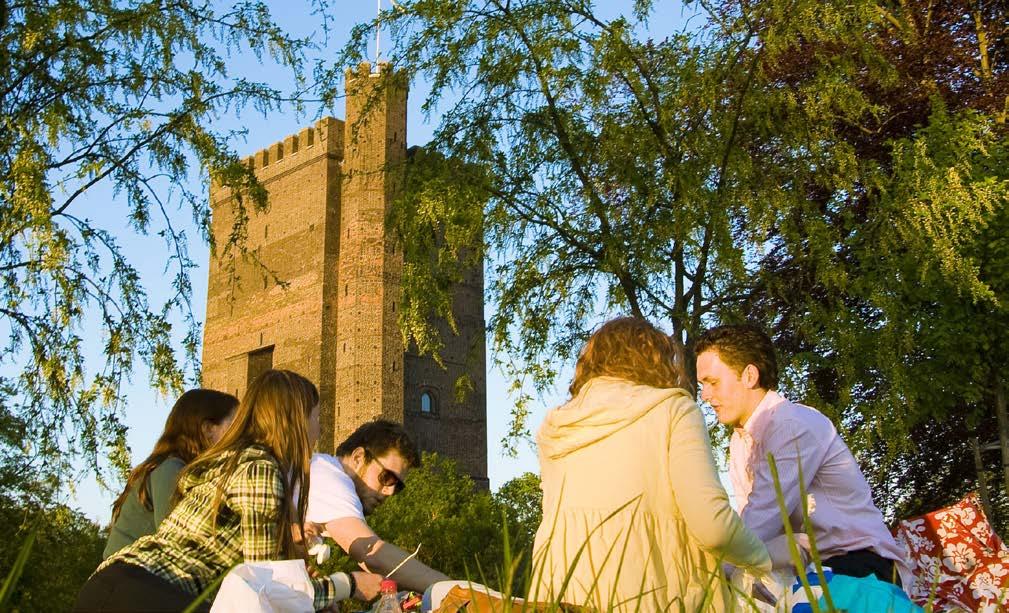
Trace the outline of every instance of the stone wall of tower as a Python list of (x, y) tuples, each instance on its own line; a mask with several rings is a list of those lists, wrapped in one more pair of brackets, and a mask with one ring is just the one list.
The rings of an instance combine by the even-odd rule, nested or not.
[[(242, 396), (251, 378), (268, 367), (294, 370), (319, 383), (323, 379), (325, 356), (319, 348), (333, 344), (332, 327), (326, 328), (324, 321), (335, 316), (335, 261), (338, 226), (340, 162), (343, 155), (343, 122), (328, 117), (246, 159), (269, 194), (269, 208), (259, 213), (248, 208), (246, 256), (223, 250), (234, 225), (237, 205), (230, 190), (211, 185), (212, 229), (219, 248), (210, 258), (207, 306), (203, 348), (203, 385)], [(333, 404), (332, 385), (323, 401)]]
[[(470, 272), (464, 282), (454, 287), (453, 310), (459, 334), (454, 336), (444, 325), (441, 330), (445, 346), (441, 356), (445, 366), (444, 370), (430, 358), (408, 351), (405, 357), (405, 405), (404, 424), (422, 450), (433, 451), (456, 460), (461, 470), (471, 475), (480, 486), (488, 488), (487, 471), (486, 380), (485, 333), (482, 268)], [(456, 382), (466, 375), (471, 386), (461, 399), (456, 393)], [(425, 412), (421, 397), (427, 391), (435, 401), (434, 411)]]
[(385, 65), (380, 64), (374, 72), (369, 64), (362, 64), (359, 68), (346, 74), (347, 87), (345, 133), (346, 148), (343, 173), (338, 273), (337, 350), (335, 379), (336, 401), (335, 434), (338, 441), (363, 422), (379, 417), (403, 422), (403, 367), (404, 349), (396, 311), (401, 292), (402, 253), (386, 235), (385, 221), (394, 197), (401, 187), (406, 157), (406, 88)]

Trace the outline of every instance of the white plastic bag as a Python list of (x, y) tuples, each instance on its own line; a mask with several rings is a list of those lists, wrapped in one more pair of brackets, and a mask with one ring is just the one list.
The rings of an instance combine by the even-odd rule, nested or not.
[(211, 613), (314, 613), (314, 589), (303, 560), (271, 561), (270, 562), (244, 563), (237, 566), (226, 576), (212, 606)]

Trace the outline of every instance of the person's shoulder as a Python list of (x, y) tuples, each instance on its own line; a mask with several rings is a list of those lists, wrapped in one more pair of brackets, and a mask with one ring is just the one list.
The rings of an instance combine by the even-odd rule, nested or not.
[(279, 462), (270, 450), (261, 445), (255, 444), (243, 448), (234, 452), (238, 454), (236, 465), (240, 470), (235, 472), (250, 471), (276, 471), (279, 473), (281, 469)]
[(170, 455), (160, 462), (153, 472), (164, 473), (178, 473), (186, 466), (186, 462), (177, 456), (173, 455)]
[(339, 458), (328, 454), (313, 454), (311, 465), (311, 485), (308, 491), (308, 506), (306, 518), (309, 522), (324, 524), (336, 519), (349, 518), (364, 520), (363, 506), (357, 493), (353, 479), (345, 472)]
[(682, 388), (667, 388), (662, 390), (663, 394), (661, 401), (661, 405), (669, 409), (674, 413), (683, 414), (696, 412), (700, 414), (701, 410), (694, 397), (689, 391)]
[(341, 482), (353, 482), (346, 473), (338, 457), (329, 454), (321, 453), (314, 453), (311, 459), (310, 469), (313, 482), (330, 482), (334, 481)]
[(176, 456), (168, 456), (163, 460), (151, 471), (150, 476), (151, 482), (166, 484), (170, 483), (174, 489), (175, 480), (187, 464), (184, 461)]
[(330, 454), (319, 452), (317, 452), (312, 454), (310, 462), (311, 467), (314, 468), (317, 466), (321, 468), (340, 468), (339, 459), (335, 456)]
[[(236, 451), (237, 457), (226, 488), (232, 494), (266, 489), (282, 495), (284, 489), (283, 472), (279, 462), (269, 450), (259, 445), (253, 445)], [(226, 471), (229, 463), (225, 458), (221, 468)]]
[(791, 401), (783, 398), (782, 401), (771, 407), (768, 413), (769, 420), (776, 424), (788, 424), (805, 429), (834, 429), (832, 421), (825, 415), (817, 409), (811, 406)]

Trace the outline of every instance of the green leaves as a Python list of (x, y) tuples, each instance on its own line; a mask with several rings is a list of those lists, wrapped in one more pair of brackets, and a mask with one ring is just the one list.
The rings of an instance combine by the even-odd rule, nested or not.
[[(447, 312), (451, 294), (437, 271), (460, 256), (458, 246), (419, 238), (478, 202), (484, 213), (463, 216), (464, 234), (487, 255), (488, 326), (497, 363), (513, 380), (543, 391), (563, 365), (572, 363), (588, 332), (599, 320), (625, 311), (658, 320), (684, 341), (714, 322), (756, 320), (770, 328), (787, 362), (788, 392), (821, 408), (848, 430), (848, 439), (867, 461), (881, 466), (912, 450), (925, 424), (964, 412), (977, 424), (991, 407), (987, 381), (1009, 364), (998, 337), (1005, 337), (1007, 194), (1004, 108), (1009, 89), (1005, 7), (960, 2), (883, 5), (875, 1), (768, 0), (693, 4), (708, 22), (667, 38), (643, 39), (653, 3), (639, 2), (606, 20), (586, 1), (407, 1), (380, 18), (395, 34), (391, 59), (398, 69), (432, 84), (424, 109), (444, 112), (430, 150), (464, 169), (466, 191), (447, 189), (448, 181), (411, 184), (403, 211), (424, 211), (419, 194), (438, 193), (441, 220), (418, 225), (401, 215), (392, 220), (416, 246), (412, 261), (432, 263), (405, 292), (411, 307), (408, 329), (427, 351), (438, 352), (437, 330), (424, 317)], [(524, 435), (530, 397), (518, 396), (506, 446)], [(375, 24), (357, 31), (342, 59), (351, 61), (370, 35)]]
[(538, 477), (528, 474), (508, 482), (495, 494), (476, 489), (469, 477), (459, 473), (453, 461), (431, 454), (425, 454), (422, 467), (408, 473), (408, 486), (403, 493), (390, 498), (369, 518), (369, 525), (384, 539), (410, 552), (422, 543), (418, 559), (453, 578), (467, 578), (492, 585), (517, 578), (499, 566), (505, 557), (504, 542), (508, 538), (509, 557), (529, 559), (532, 553), (533, 536), (540, 520), (541, 494)]
[[(734, 299), (746, 286), (745, 245), (763, 238), (736, 223), (749, 204), (739, 204), (741, 172), (758, 173), (739, 154), (734, 140), (750, 113), (747, 87), (725, 89), (725, 82), (746, 83), (752, 66), (745, 41), (713, 45), (700, 36), (680, 35), (657, 41), (638, 39), (652, 3), (636, 3), (633, 14), (602, 20), (586, 2), (526, 0), (521, 2), (405, 2), (380, 18), (394, 33), (391, 62), (408, 74), (427, 79), (432, 88), (424, 107), (430, 111), (445, 103), (434, 141), (425, 150), (440, 155), (447, 171), (465, 190), (431, 177), (409, 181), (404, 203), (391, 221), (401, 232), (406, 250), (404, 324), (422, 350), (438, 353), (437, 329), (425, 323), (425, 316), (448, 317), (449, 291), (436, 271), (459, 259), (464, 238), (486, 255), (490, 337), (500, 365), (513, 362), (537, 389), (548, 387), (562, 363), (572, 361), (590, 328), (604, 315), (623, 310), (667, 322), (680, 339), (692, 334), (716, 307), (710, 300), (712, 286)], [(374, 27), (358, 29), (340, 61), (354, 62)], [(436, 201), (442, 224), (419, 225)], [(521, 408), (513, 432), (523, 432)], [(448, 234), (459, 222), (464, 231)]]
[[(299, 99), (259, 82), (231, 74), (229, 53), (244, 50), (266, 55), (293, 75), (296, 86), (303, 86), (304, 52), (313, 42), (291, 36), (277, 25), (263, 2), (212, 3), (99, 0), (72, 2), (5, 3), (7, 25), (0, 30), (0, 293), (0, 316), (5, 332), (0, 358), (5, 367), (4, 396), (12, 412), (26, 419), (25, 440), (38, 442), (57, 466), (81, 455), (95, 469), (122, 468), (127, 465), (119, 388), (141, 362), (150, 371), (150, 384), (163, 393), (174, 393), (198, 379), (197, 349), (200, 329), (190, 301), (191, 287), (187, 236), (176, 218), (179, 210), (189, 210), (203, 239), (209, 239), (210, 210), (204, 190), (207, 176), (242, 192), (228, 247), (243, 251), (244, 206), (265, 207), (266, 193), (228, 145), (237, 133), (210, 128), (222, 114), (248, 107), (270, 112)], [(163, 244), (166, 286), (155, 301), (148, 298), (149, 283), (122, 245), (130, 231), (140, 236), (155, 235), (155, 248)]]
[[(977, 34), (962, 19), (972, 7), (954, 1), (931, 13), (918, 3), (882, 8), (878, 3), (768, 3), (753, 5), (752, 15), (776, 15), (774, 7), (791, 6), (797, 19), (780, 12), (761, 29), (760, 40), (768, 45), (763, 89), (779, 106), (766, 106), (765, 133), (746, 146), (794, 205), (774, 211), (767, 254), (758, 260), (759, 293), (734, 317), (756, 317), (772, 326), (782, 355), (791, 357), (786, 371), (792, 393), (831, 413), (848, 431), (847, 440), (861, 458), (886, 513), (929, 510), (916, 504), (945, 504), (968, 488), (961, 471), (943, 467), (928, 479), (917, 475), (937, 468), (970, 461), (961, 453), (981, 423), (991, 423), (991, 376), (1004, 376), (1005, 353), (994, 347), (1006, 324), (1001, 305), (1007, 292), (999, 272), (1003, 267), (986, 247), (990, 237), (1003, 232), (1007, 192), (1004, 129), (983, 81), (968, 76), (977, 61)], [(1005, 8), (985, 13), (986, 24), (1006, 22)], [(1003, 100), (1008, 91), (1004, 80), (994, 97)], [(1002, 60), (995, 73), (1006, 75), (1009, 64)]]
[(0, 517), (0, 527), (8, 537), (0, 547), (0, 572), (8, 578), (0, 592), (0, 606), (5, 610), (71, 610), (81, 587), (100, 562), (106, 535), (92, 522), (83, 515), (62, 505), (40, 505), (2, 495)]
[(486, 186), (489, 180), (482, 168), (446, 158), (436, 152), (413, 148), (407, 167), (405, 194), (394, 202), (388, 223), (395, 229), (403, 250), (403, 300), (399, 315), (400, 326), (407, 344), (413, 343), (421, 353), (437, 354), (443, 347), (437, 322), (453, 333), (458, 333), (452, 309), (452, 287), (479, 277), (484, 253), (482, 232), (483, 226), (483, 206), (487, 198)]

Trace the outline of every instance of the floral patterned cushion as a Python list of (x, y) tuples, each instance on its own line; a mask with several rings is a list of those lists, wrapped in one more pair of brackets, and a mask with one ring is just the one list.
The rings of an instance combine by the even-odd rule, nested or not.
[(903, 548), (914, 574), (914, 584), (905, 587), (912, 600), (923, 606), (931, 602), (934, 611), (957, 610), (990, 612), (1001, 611), (1009, 602), (1009, 550), (991, 527), (980, 506), (977, 495), (973, 492), (956, 504), (922, 516), (899, 522), (893, 534)]

